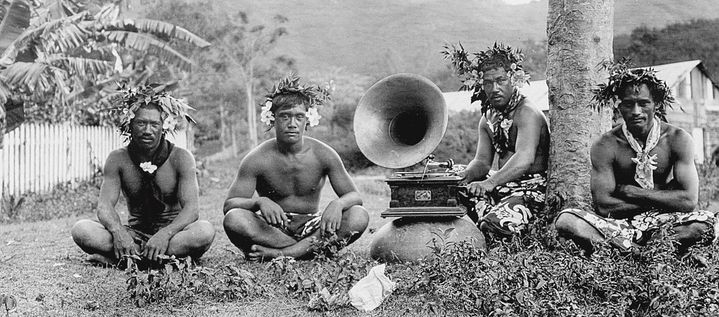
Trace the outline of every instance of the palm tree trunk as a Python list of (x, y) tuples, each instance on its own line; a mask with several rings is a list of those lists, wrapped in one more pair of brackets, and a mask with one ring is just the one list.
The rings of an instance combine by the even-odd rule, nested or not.
[(249, 61), (247, 68), (247, 73), (245, 85), (245, 89), (247, 101), (247, 109), (248, 131), (248, 136), (250, 139), (250, 144), (251, 148), (257, 147), (258, 140), (256, 122), (256, 111), (253, 98), (253, 68), (252, 61)]
[(611, 113), (609, 108), (598, 112), (589, 107), (592, 97), (592, 88), (607, 79), (607, 73), (599, 70), (597, 66), (602, 60), (612, 60), (614, 0), (550, 0), (547, 21), (548, 47), (547, 80), (550, 107), (549, 116), (551, 129), (550, 160), (547, 196), (547, 209), (551, 212), (556, 212), (564, 208), (573, 207), (586, 208), (591, 207), (590, 176), (591, 169), (590, 150), (592, 142), (611, 126)]

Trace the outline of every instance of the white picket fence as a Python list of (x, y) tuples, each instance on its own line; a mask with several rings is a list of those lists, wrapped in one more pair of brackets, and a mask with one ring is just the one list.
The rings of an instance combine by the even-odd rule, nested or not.
[[(24, 124), (4, 136), (3, 147), (0, 151), (0, 198), (4, 193), (18, 195), (28, 192), (47, 192), (58, 184), (88, 180), (103, 166), (106, 158), (112, 150), (123, 146), (123, 141), (116, 129), (108, 127), (72, 126), (70, 125)], [(167, 137), (180, 147), (186, 148), (187, 138), (185, 134), (180, 133), (175, 137)]]

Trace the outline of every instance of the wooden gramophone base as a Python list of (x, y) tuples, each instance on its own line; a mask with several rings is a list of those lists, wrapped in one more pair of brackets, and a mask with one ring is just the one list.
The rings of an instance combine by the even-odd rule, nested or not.
[(455, 228), (449, 234), (447, 241), (472, 241), (475, 247), (482, 249), (486, 249), (484, 234), (466, 217), (402, 217), (394, 220), (386, 224), (377, 231), (370, 246), (370, 254), (372, 258), (381, 262), (415, 262), (431, 254), (432, 250), (428, 247), (433, 238), (437, 238), (437, 234), (441, 234), (450, 228)]

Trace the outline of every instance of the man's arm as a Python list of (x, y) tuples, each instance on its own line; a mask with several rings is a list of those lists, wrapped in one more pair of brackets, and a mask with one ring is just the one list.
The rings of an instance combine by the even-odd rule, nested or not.
[(590, 156), (592, 165), (591, 176), (591, 191), (593, 199), (597, 207), (597, 213), (602, 216), (621, 219), (626, 218), (630, 218), (646, 210), (647, 209), (614, 196), (616, 185), (616, 180), (614, 175), (613, 164), (616, 145), (616, 141), (612, 140), (610, 136), (604, 135), (592, 145)]
[(257, 174), (260, 168), (259, 161), (256, 150), (249, 153), (241, 162), (237, 176), (230, 188), (223, 207), (223, 213), (226, 214), (232, 209), (237, 208), (253, 211), (260, 210), (262, 215), (267, 223), (274, 225), (287, 225), (289, 220), (280, 206), (269, 198), (265, 197), (253, 197), (256, 188)]
[(256, 169), (252, 165), (252, 154), (248, 154), (241, 162), (238, 172), (235, 179), (231, 185), (224, 203), (223, 210), (224, 214), (235, 208), (239, 208), (247, 210), (255, 211), (259, 209), (257, 202), (258, 199), (253, 197), (256, 187)]
[(494, 148), (491, 141), (487, 120), (483, 115), (478, 125), (478, 141), (475, 156), (465, 169), (461, 175), (464, 176), (464, 182), (468, 183), (483, 179), (487, 174), (491, 168), (492, 162), (494, 158)]
[(327, 173), (330, 183), (338, 198), (330, 202), (323, 213), (321, 224), (321, 230), (328, 232), (334, 232), (340, 228), (342, 215), (343, 212), (356, 205), (362, 205), (363, 201), (354, 183), (345, 168), (337, 152), (327, 145), (321, 144), (322, 149), (321, 155), (326, 161), (326, 165)]
[(176, 168), (177, 182), (178, 189), (177, 190), (178, 200), (182, 208), (174, 220), (166, 226), (156, 232), (147, 242), (143, 250), (143, 255), (148, 258), (153, 260), (157, 260), (158, 256), (166, 253), (169, 245), (169, 240), (176, 234), (192, 223), (198, 220), (199, 216), (198, 205), (199, 193), (198, 184), (195, 171), (195, 160), (191, 153), (184, 149), (180, 148), (175, 148), (175, 154), (172, 158), (172, 166)]
[(667, 189), (645, 189), (635, 186), (622, 186), (617, 189), (617, 195), (624, 198), (632, 203), (654, 207), (662, 211), (671, 212), (689, 212), (695, 209), (698, 201), (698, 176), (694, 162), (693, 151), (693, 144), (691, 136), (683, 130), (678, 129), (669, 142), (672, 153), (671, 157), (677, 158), (673, 166), (674, 179), (672, 182), (675, 188)]
[(532, 165), (535, 160), (536, 150), (540, 140), (542, 125), (544, 118), (534, 111), (539, 111), (526, 106), (519, 108), (514, 120), (514, 125), (517, 126), (517, 134), (515, 146), (515, 152), (507, 162), (491, 177), (485, 181), (495, 186), (502, 185), (506, 183), (517, 179), (526, 173)]
[(100, 191), (100, 195), (98, 200), (97, 215), (99, 222), (110, 232), (113, 237), (113, 244), (115, 257), (119, 259), (122, 255), (137, 254), (136, 245), (126, 229), (122, 224), (119, 216), (114, 208), (119, 198), (121, 188), (120, 167), (121, 153), (118, 149), (109, 155), (103, 168), (103, 180)]

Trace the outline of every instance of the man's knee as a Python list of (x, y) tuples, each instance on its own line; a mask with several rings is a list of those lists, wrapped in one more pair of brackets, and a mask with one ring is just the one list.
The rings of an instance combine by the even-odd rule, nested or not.
[(71, 235), (74, 241), (77, 245), (82, 246), (88, 245), (90, 241), (97, 238), (95, 233), (97, 232), (99, 223), (88, 219), (83, 219), (76, 222), (71, 229)]
[(574, 236), (578, 234), (582, 225), (584, 224), (582, 219), (573, 214), (569, 213), (560, 213), (555, 220), (554, 224), (555, 228), (559, 234), (566, 235), (570, 235)]
[(226, 213), (223, 222), (223, 226), (225, 230), (228, 235), (232, 234), (236, 235), (247, 236), (252, 236), (256, 234), (257, 228), (252, 225), (255, 221), (255, 216), (254, 212), (244, 209), (236, 208), (232, 209)]
[(709, 241), (714, 238), (713, 236), (712, 227), (705, 223), (701, 222), (693, 222), (687, 224), (674, 227), (674, 232), (675, 230), (677, 240), (681, 242), (691, 242), (698, 241), (706, 239)]
[(355, 205), (350, 208), (345, 212), (343, 216), (344, 220), (347, 224), (347, 230), (351, 232), (363, 233), (367, 227), (369, 222), (369, 216), (367, 210), (363, 206)]
[(194, 243), (196, 247), (208, 247), (214, 240), (215, 234), (215, 230), (213, 225), (209, 221), (203, 220), (197, 220), (193, 225), (193, 237)]

